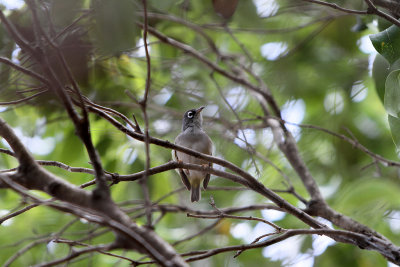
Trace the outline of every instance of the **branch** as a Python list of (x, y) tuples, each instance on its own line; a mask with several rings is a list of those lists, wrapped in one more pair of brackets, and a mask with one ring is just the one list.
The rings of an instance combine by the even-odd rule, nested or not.
[(367, 4), (369, 8), (368, 7), (368, 12), (371, 13), (375, 14), (383, 18), (397, 26), (400, 27), (400, 21), (392, 16), (386, 13), (381, 11), (375, 6), (371, 0), (364, 0)]
[(172, 246), (176, 246), (181, 243), (188, 241), (196, 237), (201, 236), (207, 232), (211, 230), (219, 224), (222, 220), (223, 219), (219, 219), (215, 221), (215, 222), (208, 226), (198, 232), (188, 236), (187, 237), (177, 241), (173, 243), (172, 242)]
[[(44, 243), (47, 243), (51, 241), (56, 237), (59, 236), (65, 232), (71, 225), (77, 221), (77, 219), (74, 219), (69, 222), (57, 232), (50, 235), (51, 236), (47, 235), (45, 237), (41, 237), (33, 242), (24, 247), (19, 250), (4, 263), (4, 267), (8, 266), (13, 262), (19, 257), (29, 250), (37, 245)], [(20, 241), (18, 243), (14, 243), (14, 245), (17, 245)]]
[[(228, 161), (202, 153), (196, 151), (182, 146), (175, 145), (168, 141), (166, 141), (152, 137), (149, 138), (149, 143), (157, 145), (165, 148), (177, 150), (204, 160), (220, 165), (229, 169), (245, 180), (245, 181), (238, 180), (238, 182), (268, 198), (276, 204), (312, 227), (317, 228), (325, 227), (321, 223), (292, 205), (271, 190), (268, 189), (256, 179), (242, 169)], [(93, 108), (88, 109), (103, 117), (111, 123), (118, 129), (133, 138), (140, 141), (144, 142), (144, 135), (133, 131), (124, 126), (114, 119), (100, 111)], [(200, 166), (202, 171), (211, 171), (211, 168)], [(199, 165), (192, 164), (194, 168)]]
[[(376, 248), (380, 247), (379, 251), (383, 249), (385, 245), (381, 241), (377, 239), (373, 240), (369, 240), (370, 238), (358, 233), (354, 233), (349, 231), (326, 229), (290, 229), (282, 234), (268, 239), (262, 242), (251, 244), (245, 245), (241, 245), (219, 248), (209, 250), (197, 251), (182, 254), (182, 256), (199, 255), (186, 259), (188, 262), (195, 261), (207, 258), (224, 252), (233, 251), (242, 251), (250, 249), (266, 247), (280, 242), (291, 237), (298, 235), (315, 235), (313, 234), (321, 235), (325, 235), (334, 239), (355, 240), (362, 248), (364, 244), (370, 243)], [(399, 263), (399, 250), (395, 254), (387, 255), (390, 260), (391, 258), (395, 262)], [(376, 241), (377, 246), (374, 245)]]
[(349, 9), (341, 7), (335, 3), (331, 3), (317, 0), (301, 0), (303, 1), (312, 3), (324, 6), (327, 6), (333, 9), (341, 11), (346, 13), (353, 14), (363, 15), (367, 15), (369, 13), (366, 11), (362, 11)]
[(391, 167), (390, 166), (400, 167), (400, 162), (398, 162), (384, 158), (383, 156), (374, 153), (364, 146), (359, 142), (355, 139), (350, 138), (345, 135), (334, 132), (328, 129), (323, 128), (315, 125), (303, 124), (296, 124), (288, 122), (284, 122), (290, 124), (303, 128), (314, 129), (328, 134), (343, 140), (349, 143), (353, 147), (358, 149), (364, 153), (368, 155), (373, 159), (380, 162), (385, 166)]
[(30, 100), (47, 92), (48, 92), (48, 89), (45, 89), (41, 91), (30, 96), (26, 97), (22, 99), (6, 102), (0, 102), (0, 105), (14, 105), (29, 101)]
[(282, 228), (273, 223), (263, 219), (255, 217), (249, 216), (237, 216), (225, 214), (222, 213), (217, 215), (196, 215), (188, 213), (187, 216), (188, 217), (198, 218), (211, 219), (217, 219), (226, 218), (235, 219), (252, 221), (256, 221), (261, 222), (270, 226), (276, 229), (277, 233), (280, 232), (281, 232)]
[[(1, 180), (8, 186), (22, 194), (28, 196), (36, 202), (42, 205), (44, 204), (57, 209), (68, 212), (96, 223), (108, 226), (116, 232), (118, 237), (117, 244), (123, 247), (129, 248), (133, 248), (150, 255), (158, 262), (162, 265), (166, 266), (175, 264), (175, 266), (188, 266), (183, 261), (176, 253), (171, 246), (159, 237), (153, 231), (136, 226), (126, 214), (121, 211), (112, 201), (103, 198), (99, 199), (93, 199), (92, 193), (86, 191), (68, 183), (48, 172), (38, 165), (8, 125), (0, 118), (0, 135), (9, 143), (15, 154), (18, 160), (20, 165), (17, 172), (9, 175), (4, 174), (0, 174)], [(27, 193), (21, 186), (31, 189), (37, 189), (66, 202), (63, 204), (58, 204), (41, 201)]]
[[(98, 252), (104, 255), (110, 256), (125, 260), (130, 262), (131, 265), (134, 266), (140, 262), (138, 262), (133, 260), (129, 258), (119, 255), (107, 252), (105, 252), (109, 250), (113, 247), (108, 245), (104, 245), (103, 244), (104, 248), (97, 251)], [(71, 240), (61, 239), (59, 238), (52, 241), (56, 243), (66, 244), (72, 247), (73, 246), (78, 246), (93, 247), (92, 245), (86, 244), (84, 243)]]
[(90, 246), (90, 247), (78, 250), (73, 250), (68, 256), (53, 261), (42, 263), (37, 265), (33, 265), (33, 267), (46, 267), (58, 265), (65, 263), (69, 261), (82, 255), (90, 253), (95, 252), (95, 251), (100, 253), (105, 254), (104, 250), (105, 251), (109, 250), (110, 246), (111, 245), (99, 245), (95, 246)]
[(145, 136), (144, 142), (146, 159), (145, 164), (145, 171), (142, 179), (138, 180), (141, 185), (145, 201), (147, 222), (147, 227), (152, 227), (152, 222), (151, 203), (147, 181), (148, 181), (148, 171), (150, 167), (150, 157), (149, 134), (149, 122), (147, 112), (147, 103), (150, 86), (151, 78), (151, 61), (149, 53), (148, 45), (147, 41), (148, 29), (147, 6), (147, 0), (142, 0), (143, 8), (144, 19), (143, 26), (143, 39), (145, 51), (146, 61), (147, 73), (146, 77), (145, 90), (143, 98), (139, 103), (142, 111), (145, 125), (144, 138)]
[(281, 128), (281, 123), (274, 119), (268, 119), (267, 122), (271, 128), (275, 142), (279, 148), (288, 160), (294, 169), (301, 179), (311, 197), (311, 202), (316, 203), (325, 203), (321, 193), (317, 184), (312, 176), (309, 171), (307, 167), (301, 158), (294, 139), (290, 132), (284, 132)]
[(275, 100), (272, 96), (269, 90), (262, 90), (258, 87), (254, 85), (242, 77), (236, 75), (225, 70), (210, 60), (201, 53), (191, 47), (176, 40), (166, 36), (153, 28), (149, 27), (148, 32), (163, 42), (177, 48), (199, 60), (211, 69), (232, 81), (242, 85), (259, 95), (268, 102), (274, 112), (278, 116), (280, 116), (280, 110)]
[[(96, 196), (103, 195), (109, 199), (110, 195), (99, 157), (93, 145), (90, 134), (89, 127), (89, 122), (85, 110), (85, 106), (82, 101), (83, 119), (81, 119), (74, 109), (69, 95), (65, 91), (63, 85), (53, 69), (49, 59), (50, 51), (44, 51), (44, 45), (40, 45), (40, 49), (36, 50), (32, 49), (20, 36), (18, 32), (8, 19), (4, 15), (0, 9), (0, 19), (2, 23), (6, 25), (6, 29), (20, 47), (26, 50), (39, 64), (42, 68), (48, 87), (55, 91), (59, 99), (63, 104), (67, 112), (74, 124), (77, 134), (81, 139), (85, 146), (92, 164), (96, 173), (96, 178), (98, 189), (94, 192), (99, 194), (95, 194)], [(80, 93), (70, 71), (60, 50), (50, 39), (43, 30), (40, 24), (36, 10), (35, 0), (28, 0), (27, 3), (31, 10), (36, 37), (37, 42), (42, 43), (42, 38), (47, 41), (50, 46), (49, 49), (53, 47), (60, 60), (62, 65), (74, 87), (77, 93)]]
[[(329, 207), (320, 194), (318, 187), (300, 156), (294, 139), (289, 132), (281, 129), (282, 124), (272, 118), (270, 122), (277, 124), (271, 128), (273, 131), (275, 142), (283, 148), (283, 152), (287, 154), (295, 170), (302, 179), (314, 198), (309, 204), (306, 211), (313, 215), (317, 214), (322, 217), (334, 221), (336, 225), (370, 236), (372, 235), (382, 241), (387, 243), (388, 250), (377, 250), (391, 261), (397, 261), (396, 255), (399, 253), (399, 248), (395, 246), (384, 237), (375, 231), (335, 211)], [(269, 199), (279, 207), (298, 218), (305, 223), (316, 229), (326, 229), (326, 226), (314, 219), (306, 213), (291, 205), (284, 199), (271, 190), (266, 188), (253, 177), (242, 169), (231, 163), (222, 159), (211, 156), (183, 147), (150, 136), (149, 142), (162, 147), (176, 150), (219, 165), (227, 168), (236, 174), (228, 179), (235, 178), (238, 182)], [(133, 131), (120, 123), (100, 110), (90, 107), (89, 110), (97, 114), (107, 120), (120, 131), (137, 140), (144, 142), (144, 135)], [(184, 164), (183, 166), (218, 175), (216, 171), (209, 168), (193, 164), (189, 165)], [(375, 250), (374, 244), (369, 244), (363, 248)], [(339, 239), (339, 242), (351, 242), (353, 241)]]
[[(152, 208), (153, 211), (169, 212), (174, 213), (189, 213), (193, 215), (197, 215), (212, 216), (220, 214), (216, 211), (210, 210), (196, 210), (186, 206), (181, 205), (165, 204), (160, 204), (158, 205), (153, 205)], [(282, 211), (283, 213), (283, 210), (273, 204), (259, 204), (255, 205), (244, 206), (234, 207), (229, 207), (219, 209), (225, 214), (232, 214), (242, 212), (254, 211), (259, 210), (264, 210), (268, 209)], [(142, 208), (136, 207), (130, 211), (128, 208), (127, 212), (131, 212), (133, 210), (137, 210)]]
[[(49, 81), (45, 78), (39, 74), (35, 72), (16, 64), (9, 59), (4, 57), (0, 57), (0, 63), (6, 64), (7, 65), (22, 73), (32, 77), (46, 85), (49, 86)], [(2, 14), (1, 11), (0, 9), (0, 14)]]
[(354, 10), (341, 7), (335, 3), (331, 3), (318, 0), (301, 0), (303, 1), (312, 3), (324, 6), (327, 6), (333, 9), (334, 9), (350, 14), (367, 15), (371, 14), (375, 14), (396, 25), (400, 27), (400, 21), (394, 17), (386, 13), (379, 10), (374, 4), (372, 0), (364, 0), (368, 6), (368, 10), (364, 11)]
[(380, 6), (386, 9), (392, 13), (392, 14), (397, 16), (398, 18), (400, 15), (400, 5), (398, 1), (396, 0), (373, 0), (373, 3), (378, 6)]

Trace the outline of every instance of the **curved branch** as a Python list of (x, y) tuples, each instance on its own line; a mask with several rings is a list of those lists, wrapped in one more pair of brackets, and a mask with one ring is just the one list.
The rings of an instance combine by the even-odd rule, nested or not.
[(371, 0), (364, 0), (367, 4), (369, 8), (369, 10), (368, 8), (369, 13), (375, 14), (383, 18), (397, 26), (400, 27), (400, 21), (392, 16), (386, 13), (381, 11), (375, 6)]
[(201, 53), (196, 50), (190, 46), (180, 42), (165, 35), (153, 28), (149, 27), (148, 32), (157, 38), (161, 41), (172, 46), (173, 46), (194, 57), (214, 71), (218, 73), (232, 81), (242, 85), (256, 93), (268, 102), (275, 114), (275, 115), (280, 116), (280, 110), (278, 105), (267, 88), (262, 89), (248, 81), (244, 78), (227, 71), (222, 68), (215, 63), (210, 60)]
[[(0, 135), (9, 143), (15, 154), (20, 164), (17, 172), (8, 175), (0, 173), (0, 177), (3, 183), (22, 194), (26, 195), (33, 199), (38, 203), (47, 205), (57, 209), (65, 211), (94, 222), (107, 226), (116, 231), (118, 238), (116, 243), (123, 247), (130, 248), (134, 248), (139, 251), (144, 252), (152, 256), (156, 261), (165, 266), (188, 266), (178, 255), (169, 244), (159, 237), (153, 231), (138, 226), (109, 199), (103, 198), (97, 199), (92, 197), (92, 193), (68, 183), (43, 169), (32, 157), (9, 126), (0, 117)], [(64, 204), (58, 204), (50, 202), (44, 202), (28, 194), (21, 186), (31, 189), (35, 189), (43, 191), (65, 202)]]
[[(333, 220), (337, 225), (359, 232), (364, 238), (375, 238), (386, 244), (386, 248), (381, 247), (377, 248), (372, 241), (364, 243), (362, 247), (367, 249), (376, 250), (393, 262), (400, 262), (400, 257), (396, 257), (400, 254), (400, 248), (396, 247), (384, 237), (375, 231), (335, 211), (329, 207), (320, 194), (314, 179), (301, 159), (294, 140), (291, 136), (290, 132), (284, 132), (277, 121), (274, 121), (276, 125), (273, 128), (275, 141), (282, 146), (283, 152), (289, 156), (289, 161), (293, 161), (294, 167), (298, 174), (302, 177), (314, 196), (320, 196), (309, 203), (309, 209), (311, 206), (313, 211), (319, 211), (318, 215)], [(233, 164), (222, 159), (197, 152), (193, 150), (173, 144), (168, 141), (150, 137), (149, 142), (165, 148), (177, 150), (219, 165), (228, 168), (241, 178), (238, 182), (271, 200), (276, 205), (299, 219), (315, 229), (327, 229), (327, 227), (316, 220), (308, 214), (293, 206), (274, 192), (263, 185), (252, 176), (245, 171)], [(137, 140), (144, 142), (144, 135), (133, 131), (121, 124), (113, 118), (101, 111), (93, 107), (89, 107), (89, 110), (97, 114), (107, 120), (120, 131)], [(211, 168), (192, 164), (175, 163), (184, 166), (218, 175), (217, 171)], [(343, 237), (339, 236), (337, 241), (351, 243), (360, 246), (358, 243), (348, 239), (342, 239)]]
[(335, 9), (346, 13), (353, 14), (363, 15), (367, 15), (368, 13), (367, 11), (363, 11), (350, 9), (344, 8), (340, 6), (335, 3), (331, 3), (318, 0), (301, 0), (307, 2), (324, 6), (327, 6), (333, 9)]
[[(45, 78), (39, 74), (35, 72), (16, 64), (9, 59), (4, 57), (0, 57), (0, 62), (9, 66), (20, 72), (32, 77), (46, 85), (49, 86), (49, 81)], [(1, 15), (1, 11), (0, 13)]]
[[(341, 238), (339, 239), (355, 240), (361, 247), (365, 244), (371, 242), (369, 237), (367, 237), (361, 234), (348, 231), (327, 229), (291, 229), (286, 231), (282, 234), (268, 239), (264, 241), (252, 244), (245, 245), (241, 245), (219, 248), (214, 249), (210, 250), (201, 251), (197, 251), (181, 254), (184, 256), (198, 255), (199, 256), (194, 256), (187, 259), (189, 262), (207, 258), (211, 256), (225, 252), (232, 251), (242, 251), (255, 248), (259, 248), (269, 246), (277, 243), (297, 235), (315, 235), (313, 234), (321, 235), (325, 235), (334, 239)], [(394, 262), (399, 262), (399, 254), (395, 255), (385, 255)], [(381, 246), (385, 245), (379, 240), (373, 240)]]

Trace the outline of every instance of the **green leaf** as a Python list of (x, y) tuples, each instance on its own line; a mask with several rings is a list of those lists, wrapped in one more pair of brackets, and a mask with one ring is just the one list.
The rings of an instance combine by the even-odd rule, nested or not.
[(374, 80), (375, 85), (375, 89), (382, 103), (384, 103), (385, 87), (385, 85), (386, 79), (389, 73), (389, 64), (387, 60), (382, 56), (378, 54), (375, 58), (373, 65), (372, 71), (372, 75)]
[(388, 114), (395, 117), (399, 118), (400, 116), (400, 70), (395, 70), (390, 73), (386, 79), (385, 88), (384, 106)]
[(392, 138), (397, 148), (400, 149), (400, 120), (399, 118), (388, 115), (388, 119), (391, 131), (392, 137)]
[(104, 53), (115, 54), (134, 47), (136, 43), (136, 38), (140, 32), (136, 23), (137, 13), (133, 1), (127, 0), (118, 0), (114, 1), (104, 0), (95, 0), (92, 5), (94, 12), (96, 30), (95, 32), (97, 39), (97, 43), (99, 47)]
[(388, 60), (391, 64), (400, 58), (400, 28), (394, 25), (377, 34), (370, 35), (370, 39), (373, 45), (378, 52)]

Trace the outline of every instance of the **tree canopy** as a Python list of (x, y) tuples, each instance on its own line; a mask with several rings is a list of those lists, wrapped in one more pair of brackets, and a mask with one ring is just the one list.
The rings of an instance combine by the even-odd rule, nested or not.
[[(400, 182), (399, 178), (400, 110), (400, 3), (388, 0), (343, 1), (339, 0), (231, 0), (196, 1), (150, 0), (27, 0), (15, 6), (0, 3), (0, 145), (0, 263), (4, 266), (52, 266), (64, 264), (74, 266), (138, 266), (142, 265), (185, 266), (387, 266), (400, 263)], [(215, 143), (212, 157), (174, 144), (174, 139), (181, 131), (183, 115), (187, 110), (205, 105), (203, 128)], [(200, 201), (193, 203), (176, 169), (198, 170), (211, 173), (211, 180)], [(212, 167), (171, 160), (171, 150), (177, 150), (212, 163)]]

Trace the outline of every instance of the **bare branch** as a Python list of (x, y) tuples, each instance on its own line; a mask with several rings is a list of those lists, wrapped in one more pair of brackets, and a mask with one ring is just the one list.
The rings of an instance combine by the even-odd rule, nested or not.
[[(195, 251), (188, 253), (181, 254), (184, 256), (198, 255), (199, 256), (194, 256), (187, 259), (189, 262), (207, 258), (218, 254), (230, 251), (242, 251), (250, 249), (259, 248), (269, 246), (277, 243), (294, 236), (298, 235), (302, 235), (306, 234), (311, 235), (315, 234), (320, 235), (325, 235), (335, 239), (337, 238), (350, 241), (351, 240), (355, 241), (362, 247), (365, 243), (369, 243), (369, 238), (361, 234), (348, 231), (325, 229), (292, 229), (287, 231), (280, 235), (273, 237), (261, 242), (246, 245), (242, 245), (219, 248), (209, 250), (199, 251)], [(395, 257), (399, 257), (399, 250), (393, 254), (387, 256), (394, 261)], [(374, 240), (380, 246), (384, 244), (379, 240)]]
[(100, 253), (105, 254), (105, 250), (106, 251), (110, 249), (110, 245), (100, 245), (96, 246), (90, 246), (90, 247), (78, 250), (74, 250), (67, 256), (63, 258), (49, 262), (42, 263), (37, 265), (33, 265), (36, 267), (46, 267), (53, 266), (68, 262), (69, 261), (82, 255), (96, 251)]
[(318, 0), (301, 0), (303, 1), (324, 6), (328, 6), (329, 7), (346, 13), (353, 14), (363, 15), (367, 15), (368, 13), (367, 11), (363, 11), (355, 10), (344, 8), (340, 6), (335, 3), (331, 3)]
[(254, 221), (258, 221), (266, 224), (269, 225), (277, 230), (277, 233), (281, 231), (283, 229), (282, 228), (273, 223), (263, 219), (255, 217), (249, 216), (237, 216), (224, 214), (214, 215), (197, 215), (188, 213), (187, 216), (188, 217), (198, 218), (209, 219), (215, 219), (226, 218), (243, 220)]
[(18, 104), (29, 101), (30, 100), (43, 94), (49, 91), (46, 89), (45, 89), (28, 97), (26, 97), (22, 99), (6, 102), (0, 102), (0, 105), (13, 105)]
[(394, 17), (386, 13), (379, 10), (374, 4), (371, 0), (364, 0), (367, 4), (369, 8), (368, 11), (370, 13), (372, 13), (377, 15), (383, 18), (397, 26), (400, 27), (400, 21)]
[(280, 110), (275, 100), (271, 94), (268, 90), (263, 90), (256, 86), (251, 83), (242, 77), (236, 75), (227, 71), (220, 67), (216, 64), (211, 61), (199, 52), (191, 47), (185, 44), (179, 42), (171, 38), (164, 35), (158, 31), (153, 28), (149, 27), (148, 32), (157, 38), (161, 41), (165, 43), (175, 47), (187, 53), (206, 65), (211, 69), (216, 72), (224, 76), (230, 80), (246, 87), (258, 94), (269, 103), (272, 109), (277, 116), (280, 116)]
[[(44, 84), (49, 85), (49, 84), (48, 80), (39, 74), (36, 73), (28, 69), (16, 64), (7, 58), (1, 57), (0, 58), (0, 62), (5, 64), (11, 67), (20, 72), (32, 77), (36, 79)], [(0, 12), (1, 15), (3, 13), (1, 12)]]
[(143, 39), (145, 51), (147, 71), (145, 90), (143, 98), (139, 103), (143, 114), (145, 124), (144, 137), (145, 154), (146, 156), (144, 177), (139, 180), (139, 182), (141, 185), (144, 196), (146, 208), (147, 226), (152, 228), (152, 222), (151, 203), (147, 181), (148, 179), (148, 171), (150, 168), (150, 157), (149, 134), (149, 121), (147, 111), (147, 104), (149, 91), (150, 87), (151, 77), (151, 62), (147, 40), (148, 30), (147, 5), (147, 0), (142, 0), (144, 20), (143, 25)]
[[(20, 167), (17, 173), (10, 175), (10, 178), (4, 174), (0, 174), (2, 182), (20, 193), (29, 197), (38, 203), (47, 205), (54, 208), (68, 212), (99, 224), (108, 226), (119, 234), (119, 239), (117, 244), (142, 251), (144, 251), (166, 266), (174, 264), (177, 266), (187, 266), (183, 261), (168, 244), (148, 229), (144, 229), (135, 225), (126, 214), (121, 211), (113, 202), (106, 199), (93, 199), (91, 193), (72, 185), (42, 169), (35, 161), (16, 136), (8, 125), (0, 118), (0, 135), (4, 137), (13, 149), (20, 163)], [(29, 194), (21, 186), (28, 188), (41, 190), (59, 199), (68, 202), (64, 204), (57, 204), (49, 202), (44, 202)]]

